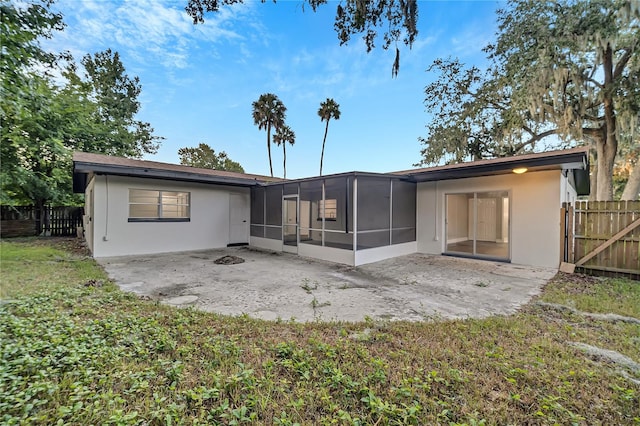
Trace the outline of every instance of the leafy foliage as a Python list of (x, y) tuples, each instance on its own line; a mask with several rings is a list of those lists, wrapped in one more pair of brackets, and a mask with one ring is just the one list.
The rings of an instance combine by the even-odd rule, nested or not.
[[(360, 323), (290, 323), (253, 320), (246, 316), (227, 317), (189, 309), (176, 309), (119, 291), (92, 259), (82, 258), (48, 246), (56, 240), (1, 243), (4, 299), (0, 309), (0, 422), (6, 424), (278, 424), (283, 425), (518, 424), (632, 424), (640, 419), (640, 393), (636, 384), (616, 372), (612, 366), (593, 360), (565, 343), (569, 341), (600, 345), (639, 361), (638, 324), (584, 320), (567, 313), (545, 311), (533, 305), (516, 315), (475, 320), (376, 323), (371, 320)], [(562, 276), (548, 284), (543, 295), (546, 301), (570, 303), (576, 306), (607, 306), (615, 313), (639, 316), (638, 286), (623, 280), (592, 280), (588, 283), (567, 283)]]
[(196, 147), (183, 147), (178, 150), (178, 154), (180, 157), (180, 164), (196, 167), (237, 172), (244, 173), (244, 170), (240, 164), (230, 159), (225, 151), (218, 153), (207, 144), (201, 143)]
[[(134, 119), (141, 106), (137, 100), (141, 89), (138, 79), (128, 77), (117, 52), (107, 51), (85, 56), (82, 60), (83, 78), (77, 76), (75, 66), (69, 65), (61, 71), (61, 60), (72, 61), (71, 55), (64, 53), (56, 55), (44, 51), (39, 43), (42, 38), (48, 38), (65, 27), (61, 15), (49, 11), (52, 1), (37, 1), (30, 4), (2, 1), (0, 5), (2, 20), (2, 52), (0, 63), (2, 82), (0, 97), (0, 118), (2, 122), (0, 137), (0, 176), (2, 183), (1, 200), (3, 204), (31, 204), (42, 206), (48, 203), (68, 204), (78, 202), (71, 189), (71, 153), (75, 150), (138, 157), (145, 153), (155, 153), (160, 138), (153, 136), (151, 125)], [(61, 72), (65, 79), (61, 81), (52, 79), (52, 72)]]
[(544, 2), (529, 0), (511, 0), (506, 8), (498, 11), (499, 30), (496, 42), (485, 49), (492, 64), (485, 74), (475, 67), (466, 69), (456, 60), (436, 60), (429, 70), (439, 71), (439, 79), (427, 87), (425, 104), (434, 117), (427, 126), (428, 136), (420, 141), (425, 145), (421, 164), (476, 158), (510, 155), (543, 148), (560, 148), (577, 144), (592, 144), (597, 154), (597, 199), (611, 199), (613, 166), (622, 138), (629, 138), (633, 146), (637, 144), (640, 103), (640, 61), (638, 51), (640, 47), (640, 9), (636, 3), (627, 0), (583, 2), (579, 1)]
[(129, 78), (118, 53), (108, 50), (91, 55), (86, 55), (82, 58), (83, 76), (79, 77), (70, 68), (66, 74), (70, 82), (67, 90), (79, 94), (83, 107), (89, 105), (95, 107), (86, 109), (93, 126), (90, 135), (83, 134), (77, 138), (74, 131), (69, 135), (74, 144), (74, 148), (79, 150), (119, 156), (140, 158), (144, 154), (152, 154), (157, 153), (159, 137), (153, 135), (153, 129), (150, 124), (134, 119), (140, 108), (138, 97), (142, 91), (138, 77)]
[(273, 142), (278, 146), (282, 145), (283, 149), (283, 176), (286, 180), (286, 147), (287, 143), (293, 146), (295, 143), (295, 134), (293, 130), (288, 125), (284, 124), (278, 127), (277, 127), (273, 138)]
[(52, 13), (47, 9), (51, 2), (38, 2), (20, 7), (4, 1), (0, 4), (2, 54), (0, 58), (0, 119), (2, 123), (0, 142), (0, 176), (2, 183), (1, 201), (4, 205), (14, 200), (21, 201), (42, 198), (54, 199), (63, 197), (62, 191), (55, 190), (62, 178), (59, 173), (54, 173), (56, 163), (65, 157), (62, 135), (58, 128), (61, 120), (59, 108), (52, 99), (55, 92), (48, 82), (47, 74), (40, 69), (48, 70), (55, 66), (59, 57), (43, 51), (38, 39), (51, 37), (53, 33), (64, 28), (61, 15)]
[[(346, 0), (338, 3), (335, 20), (334, 27), (341, 45), (348, 43), (353, 35), (362, 34), (368, 53), (376, 47), (376, 42), (380, 37), (378, 32), (382, 28), (386, 28), (382, 34), (382, 48), (386, 50), (395, 45), (396, 54), (392, 69), (392, 75), (396, 77), (400, 66), (400, 52), (397, 46), (399, 41), (411, 47), (417, 35), (418, 0), (382, 0), (374, 1)], [(243, 2), (245, 0), (189, 0), (185, 9), (192, 18), (195, 24), (204, 22), (205, 12), (218, 12), (221, 6), (228, 6)], [(333, 4), (325, 0), (304, 0), (304, 4), (309, 5), (314, 12), (320, 7), (326, 4)]]
[(321, 154), (320, 165), (320, 171), (319, 175), (322, 176), (322, 171), (324, 154), (326, 139), (328, 131), (329, 122), (332, 118), (336, 120), (340, 119), (341, 111), (340, 113), (339, 104), (331, 98), (327, 98), (325, 101), (321, 102), (320, 107), (318, 110), (318, 115), (322, 121), (326, 121), (325, 131), (324, 134)]
[(273, 177), (273, 169), (271, 155), (271, 130), (280, 128), (284, 125), (286, 117), (286, 108), (282, 102), (275, 94), (269, 93), (261, 94), (258, 100), (252, 103), (252, 114), (255, 125), (261, 130), (266, 130), (267, 134), (267, 146), (271, 177)]

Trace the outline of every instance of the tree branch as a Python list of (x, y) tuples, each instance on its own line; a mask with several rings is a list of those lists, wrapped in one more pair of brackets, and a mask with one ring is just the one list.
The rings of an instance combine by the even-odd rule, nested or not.
[(633, 49), (626, 49), (620, 60), (617, 63), (613, 72), (613, 78), (616, 79), (620, 76), (631, 58), (633, 53)]
[(527, 146), (533, 145), (536, 142), (548, 136), (559, 133), (559, 129), (551, 129), (541, 133), (536, 134), (527, 127), (526, 126), (522, 126), (524, 130), (528, 132), (533, 135), (535, 135), (528, 140), (514, 146), (515, 152), (518, 152)]

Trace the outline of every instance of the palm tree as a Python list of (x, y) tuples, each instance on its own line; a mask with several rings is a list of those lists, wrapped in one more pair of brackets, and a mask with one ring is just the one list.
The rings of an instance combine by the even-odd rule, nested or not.
[(320, 164), (320, 175), (322, 175), (322, 170), (324, 153), (325, 145), (328, 129), (330, 119), (333, 118), (337, 120), (340, 118), (340, 114), (339, 105), (332, 98), (328, 98), (323, 102), (321, 102), (318, 114), (322, 121), (326, 121), (326, 125), (324, 134)]
[(269, 161), (271, 177), (273, 177), (273, 172), (270, 145), (271, 141), (271, 136), (270, 136), (272, 127), (276, 129), (283, 125), (286, 115), (286, 108), (280, 99), (276, 95), (269, 93), (261, 95), (258, 100), (252, 103), (254, 124), (261, 130), (267, 129), (267, 144)]
[(277, 128), (273, 139), (275, 144), (278, 145), (282, 144), (283, 148), (283, 156), (284, 160), (283, 165), (284, 173), (284, 177), (286, 180), (286, 144), (288, 143), (294, 146), (295, 140), (295, 134), (289, 126), (283, 124)]

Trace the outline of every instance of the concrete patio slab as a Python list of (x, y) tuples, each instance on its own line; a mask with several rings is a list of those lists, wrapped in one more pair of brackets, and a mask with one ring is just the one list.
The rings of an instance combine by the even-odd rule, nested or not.
[[(538, 293), (546, 282), (556, 274), (556, 270), (480, 260), (418, 254), (395, 258), (357, 267), (352, 267), (304, 258), (290, 254), (269, 252), (246, 247), (224, 249), (137, 256), (103, 258), (97, 259), (109, 275), (122, 289), (179, 306), (190, 305), (206, 311), (229, 315), (245, 315), (266, 320), (327, 321), (361, 321), (368, 317), (375, 320), (401, 320), (418, 321), (433, 318), (475, 318), (512, 313)], [(215, 260), (224, 256), (238, 256), (246, 261), (238, 264), (216, 264)]]

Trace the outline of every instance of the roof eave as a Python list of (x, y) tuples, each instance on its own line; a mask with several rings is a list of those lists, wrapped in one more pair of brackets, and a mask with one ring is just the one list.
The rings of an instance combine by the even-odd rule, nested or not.
[(149, 168), (111, 165), (74, 161), (74, 174), (87, 174), (91, 173), (144, 178), (174, 180), (186, 182), (211, 183), (223, 185), (248, 187), (257, 185), (261, 182), (256, 179), (221, 176), (206, 175), (202, 174)]
[(424, 182), (440, 180), (465, 178), (505, 174), (511, 173), (515, 168), (526, 167), (532, 171), (553, 170), (584, 170), (588, 169), (588, 158), (584, 152), (572, 152), (558, 155), (538, 158), (522, 158), (514, 157), (508, 161), (503, 161), (499, 163), (485, 163), (479, 164), (469, 163), (453, 168), (436, 168), (433, 170), (426, 170), (407, 174), (413, 177), (418, 182)]

